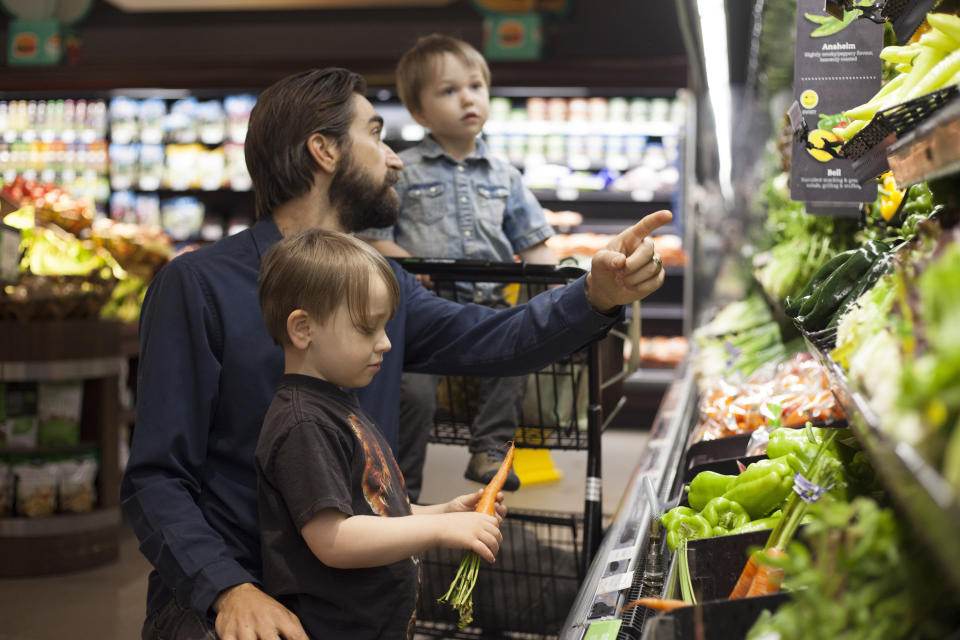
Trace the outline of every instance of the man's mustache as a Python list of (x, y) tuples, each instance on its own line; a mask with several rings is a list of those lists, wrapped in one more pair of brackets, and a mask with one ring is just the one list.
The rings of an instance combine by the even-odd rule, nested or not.
[(395, 169), (388, 169), (385, 179), (386, 186), (391, 187), (398, 181), (399, 177), (399, 171)]

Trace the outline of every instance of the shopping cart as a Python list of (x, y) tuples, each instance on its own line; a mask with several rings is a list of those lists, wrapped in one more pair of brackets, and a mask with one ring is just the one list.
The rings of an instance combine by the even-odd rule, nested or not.
[[(582, 515), (511, 510), (502, 524), (504, 542), (496, 563), (488, 568), (474, 593), (474, 626), (462, 632), (455, 631), (456, 615), (448, 606), (435, 603), (437, 596), (445, 592), (454, 576), (462, 554), (448, 550), (433, 550), (423, 555), (423, 578), (418, 614), (418, 633), (435, 637), (474, 638), (480, 637), (543, 638), (557, 634), (601, 539), (601, 436), (605, 412), (610, 420), (624, 403), (620, 386), (628, 371), (623, 368), (623, 333), (611, 332), (610, 336), (562, 358), (530, 376), (515, 440), (518, 448), (578, 450), (586, 451), (585, 503)], [(454, 300), (472, 287), (492, 288), (510, 304), (524, 301), (555, 285), (567, 284), (587, 273), (577, 266), (411, 258), (398, 261), (412, 274), (428, 275), (437, 294)], [(441, 380), (437, 395), (437, 409), (429, 442), (467, 446), (470, 440), (470, 426), (477, 410), (478, 380), (461, 376), (447, 376)]]

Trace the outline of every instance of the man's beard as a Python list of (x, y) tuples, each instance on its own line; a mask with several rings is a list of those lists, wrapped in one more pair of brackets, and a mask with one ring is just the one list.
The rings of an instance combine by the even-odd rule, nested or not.
[(399, 210), (398, 197), (393, 187), (398, 178), (398, 171), (389, 168), (382, 184), (378, 185), (355, 163), (351, 151), (346, 148), (343, 162), (332, 178), (328, 194), (331, 205), (337, 210), (340, 223), (345, 231), (352, 232), (370, 228), (381, 228), (395, 224), (398, 218)]

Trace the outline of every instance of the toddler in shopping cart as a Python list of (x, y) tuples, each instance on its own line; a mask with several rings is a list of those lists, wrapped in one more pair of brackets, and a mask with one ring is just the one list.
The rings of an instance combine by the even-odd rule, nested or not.
[[(490, 71), (482, 55), (468, 43), (448, 36), (435, 34), (422, 37), (401, 58), (396, 69), (398, 95), (414, 119), (430, 132), (420, 144), (399, 154), (405, 164), (395, 188), (401, 200), (398, 223), (390, 227), (362, 231), (357, 233), (388, 257), (458, 258), (513, 262), (515, 254), (528, 263), (556, 264), (556, 257), (544, 241), (554, 233), (534, 195), (523, 185), (519, 171), (503, 159), (491, 155), (480, 135), (488, 116)], [(505, 454), (498, 445), (515, 437), (527, 381), (525, 376), (482, 379), (478, 406), (471, 425), (469, 448), (471, 455), (464, 477), (477, 482), (490, 482)], [(436, 409), (437, 375), (404, 374), (402, 382), (398, 457), (412, 500), (419, 496), (428, 438)], [(458, 283), (454, 291), (437, 291), (462, 303), (471, 302), (496, 307), (507, 306), (502, 285)], [(511, 491), (519, 488), (520, 480), (512, 470), (504, 488)]]
[(268, 333), (284, 350), (285, 368), (265, 417), (256, 450), (264, 586), (267, 592), (294, 613), (312, 638), (351, 638), (412, 637), (419, 582), (419, 553), (433, 547), (470, 549), (492, 563), (502, 542), (498, 524), (506, 512), (502, 492), (497, 499), (497, 518), (473, 512), (482, 491), (428, 507), (411, 504), (406, 496), (403, 479), (385, 438), (348, 389), (366, 386), (379, 369), (383, 354), (392, 348), (384, 328), (397, 309), (400, 292), (394, 274), (384, 258), (361, 241), (341, 233), (312, 229), (284, 238), (267, 252), (260, 267), (259, 296)]

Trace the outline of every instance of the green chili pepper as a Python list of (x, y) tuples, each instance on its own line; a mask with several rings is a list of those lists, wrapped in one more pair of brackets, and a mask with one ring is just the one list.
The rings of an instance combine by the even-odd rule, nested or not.
[(892, 260), (890, 254), (885, 254), (876, 259), (866, 274), (861, 279), (855, 288), (851, 290), (838, 307), (827, 326), (832, 327), (837, 325), (849, 306), (858, 299), (867, 290), (873, 287), (876, 282), (887, 272)]
[(731, 534), (735, 534), (748, 533), (762, 530), (775, 528), (781, 517), (780, 515), (772, 515), (767, 517), (751, 521), (729, 532)]
[(719, 527), (727, 531), (732, 530), (745, 524), (751, 520), (750, 516), (744, 508), (738, 503), (723, 497), (717, 497), (710, 500), (700, 514), (714, 527)]
[(801, 311), (801, 315), (795, 319), (807, 332), (824, 328), (832, 314), (844, 299), (856, 285), (862, 275), (868, 270), (875, 259), (879, 255), (881, 244), (871, 241), (867, 246), (861, 247), (840, 267), (824, 281), (820, 288), (816, 302), (809, 311)]
[(723, 495), (727, 499), (737, 502), (748, 512), (752, 519), (764, 517), (778, 507), (789, 495), (793, 482), (794, 471), (785, 459), (768, 459), (753, 463), (740, 475)]
[(830, 16), (828, 21), (822, 23), (810, 33), (810, 37), (816, 38), (829, 36), (840, 32), (852, 23), (862, 12), (858, 9), (844, 12), (844, 17), (842, 21)]
[(696, 514), (691, 515), (682, 515), (674, 519), (672, 525), (669, 529), (667, 537), (668, 546), (671, 551), (675, 551), (681, 541), (686, 540), (703, 538), (711, 535), (712, 527), (703, 516)]
[(736, 476), (720, 474), (712, 471), (703, 471), (696, 476), (690, 484), (688, 490), (688, 502), (691, 507), (698, 511), (702, 510), (707, 503), (713, 498), (722, 495), (736, 479)]
[(851, 257), (855, 250), (850, 250), (839, 253), (826, 262), (815, 272), (796, 299), (788, 297), (784, 303), (785, 313), (791, 317), (795, 317), (800, 311), (801, 306), (819, 285), (847, 260)]
[(665, 528), (670, 529), (674, 521), (677, 517), (689, 515), (696, 515), (697, 512), (688, 507), (678, 506), (668, 511), (661, 516), (660, 521)]
[(825, 24), (837, 20), (832, 16), (825, 16), (817, 14), (804, 13), (804, 17), (814, 23), (819, 24)]

